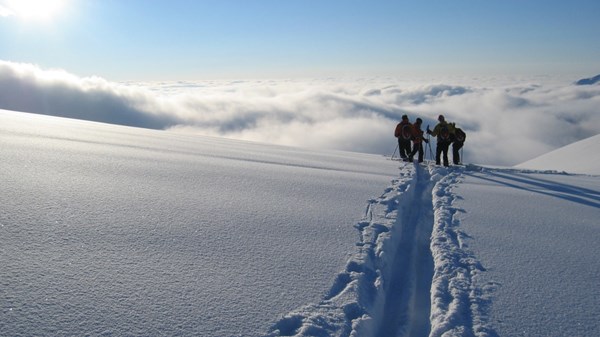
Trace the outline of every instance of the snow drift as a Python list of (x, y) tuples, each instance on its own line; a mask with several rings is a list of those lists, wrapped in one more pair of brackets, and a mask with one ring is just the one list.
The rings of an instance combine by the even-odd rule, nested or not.
[(518, 168), (527, 168), (541, 170), (552, 170), (583, 174), (589, 174), (600, 175), (600, 153), (598, 150), (600, 146), (600, 135), (596, 135), (550, 152), (515, 166)]

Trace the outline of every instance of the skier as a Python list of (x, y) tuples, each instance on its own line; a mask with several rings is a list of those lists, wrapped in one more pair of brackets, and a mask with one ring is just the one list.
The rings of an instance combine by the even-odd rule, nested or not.
[(422, 118), (417, 118), (415, 123), (413, 124), (412, 131), (413, 150), (409, 155), (409, 161), (412, 162), (415, 154), (418, 152), (418, 162), (421, 163), (423, 162), (424, 153), (422, 141), (427, 142), (429, 141), (423, 137), (424, 132), (421, 128), (422, 122)]
[(439, 115), (438, 120), (439, 123), (435, 126), (433, 132), (427, 126), (427, 133), (433, 136), (437, 136), (436, 155), (436, 165), (440, 165), (441, 159), (440, 157), (443, 157), (443, 166), (449, 166), (448, 153), (448, 149), (453, 140), (454, 134), (454, 130), (450, 124), (445, 121), (445, 117), (443, 115)]
[(466, 139), (466, 133), (460, 128), (456, 128), (454, 123), (451, 123), (455, 130), (454, 135), (454, 140), (452, 144), (453, 158), (453, 162), (456, 166), (457, 165), (461, 164), (459, 151), (464, 145), (464, 143)]
[(403, 115), (401, 122), (397, 124), (394, 135), (398, 138), (398, 144), (400, 156), (402, 160), (407, 161), (409, 155), (411, 151), (411, 145), (412, 129), (411, 131), (412, 126), (410, 123), (407, 115)]

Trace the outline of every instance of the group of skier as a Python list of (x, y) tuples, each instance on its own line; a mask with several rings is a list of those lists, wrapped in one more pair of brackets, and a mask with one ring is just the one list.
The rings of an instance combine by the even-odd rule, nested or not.
[(428, 125), (425, 131), (421, 130), (422, 124), (422, 118), (417, 118), (415, 122), (411, 124), (407, 115), (403, 115), (401, 122), (397, 124), (394, 135), (398, 140), (398, 147), (401, 160), (412, 162), (416, 153), (418, 156), (418, 163), (423, 162), (424, 152), (423, 142), (429, 143), (429, 139), (424, 138), (424, 132), (437, 138), (435, 161), (438, 166), (443, 162), (443, 166), (449, 166), (448, 151), (450, 144), (452, 144), (453, 162), (456, 165), (460, 164), (460, 155), (459, 150), (463, 147), (466, 137), (465, 132), (461, 129), (456, 127), (455, 123), (448, 123), (443, 115), (438, 115), (438, 124), (431, 131)]

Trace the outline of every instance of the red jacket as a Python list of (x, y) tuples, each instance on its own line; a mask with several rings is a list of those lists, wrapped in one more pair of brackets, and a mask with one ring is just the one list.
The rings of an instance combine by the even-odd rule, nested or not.
[(412, 125), (412, 139), (414, 144), (417, 144), (422, 143), (424, 131), (420, 129), (420, 125), (417, 125), (416, 123)]
[(410, 122), (406, 121), (401, 121), (403, 122), (398, 123), (395, 130), (394, 135), (397, 139), (398, 138), (406, 140), (410, 140), (412, 136), (412, 130), (413, 126)]

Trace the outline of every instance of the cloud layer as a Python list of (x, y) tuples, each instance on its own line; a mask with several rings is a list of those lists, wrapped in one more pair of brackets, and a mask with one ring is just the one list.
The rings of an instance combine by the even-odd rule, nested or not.
[(396, 144), (393, 132), (395, 125), (404, 113), (413, 120), (419, 117), (432, 126), (440, 113), (466, 130), (468, 139), (464, 149), (465, 161), (483, 164), (514, 165), (575, 141), (597, 134), (600, 129), (600, 85), (576, 86), (571, 83), (551, 84), (547, 81), (502, 80), (446, 80), (441, 83), (387, 79), (341, 80), (337, 79), (257, 81), (214, 81), (154, 83), (113, 83), (97, 77), (81, 78), (60, 70), (45, 70), (33, 65), (0, 61), (0, 108), (131, 126), (177, 131), (286, 145), (323, 148), (383, 154), (392, 154)]

